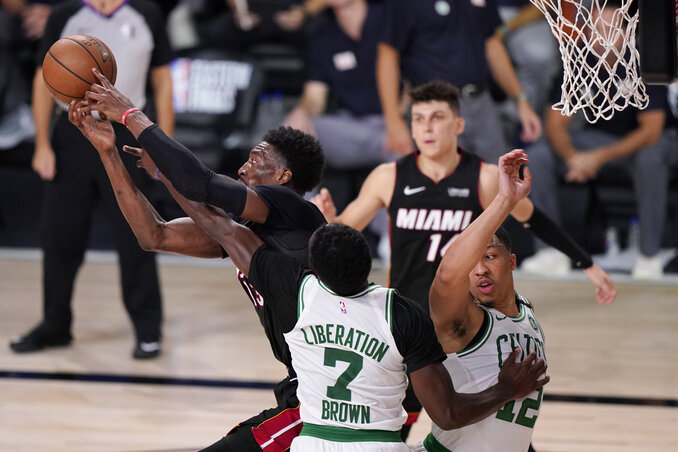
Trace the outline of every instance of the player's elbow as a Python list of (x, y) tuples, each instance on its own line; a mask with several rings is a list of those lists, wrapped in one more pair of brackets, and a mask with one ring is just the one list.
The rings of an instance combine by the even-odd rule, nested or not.
[(146, 237), (137, 237), (137, 240), (140, 247), (145, 251), (160, 251), (156, 241), (152, 239), (150, 239)]
[(444, 430), (452, 430), (457, 429), (469, 424), (468, 420), (465, 420), (462, 414), (457, 412), (450, 407), (446, 407), (446, 409), (442, 410), (437, 414), (431, 414), (430, 416), (437, 426)]
[(136, 234), (137, 240), (141, 248), (146, 251), (151, 251), (155, 252), (162, 251), (166, 251), (163, 245), (165, 241), (163, 232), (162, 227), (158, 227), (151, 231), (141, 234)]

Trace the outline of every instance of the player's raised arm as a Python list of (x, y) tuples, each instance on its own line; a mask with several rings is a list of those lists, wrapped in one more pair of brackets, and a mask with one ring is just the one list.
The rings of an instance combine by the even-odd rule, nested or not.
[(451, 324), (469, 304), (469, 273), (478, 262), (481, 256), (486, 250), (487, 244), (502, 223), (519, 201), (527, 196), (531, 188), (531, 177), (529, 169), (525, 169), (524, 180), (519, 177), (519, 168), (529, 160), (523, 150), (514, 150), (501, 157), (499, 161), (499, 191), (492, 201), (478, 218), (471, 223), (452, 243), (443, 256), (430, 290), (429, 296), (430, 312), (437, 330)]
[(208, 203), (223, 209), (228, 212), (240, 216), (247, 206), (249, 219), (259, 222), (264, 222), (268, 214), (268, 207), (253, 190), (227, 176), (216, 173), (203, 164), (190, 150), (169, 136), (154, 123), (127, 98), (121, 93), (98, 70), (92, 69), (101, 83), (91, 86), (85, 97), (91, 108), (102, 112), (110, 119), (121, 123), (127, 127), (154, 161), (160, 170), (172, 184), (178, 193), (190, 200)]
[(160, 216), (140, 190), (135, 186), (122, 161), (115, 145), (115, 134), (109, 121), (97, 121), (87, 112), (86, 103), (82, 102), (72, 102), (69, 109), (69, 119), (97, 149), (112, 186), (119, 206), (142, 248), (154, 251), (160, 251), (204, 258), (222, 258), (222, 251), (218, 243), (202, 230), (189, 218), (180, 218), (167, 222)]
[[(534, 205), (528, 197), (518, 203), (511, 213), (516, 220), (522, 222), (534, 235), (570, 258), (576, 267), (584, 270), (588, 278), (596, 287), (596, 298), (599, 304), (610, 304), (616, 297), (616, 287), (610, 275), (593, 262), (589, 254), (581, 247), (555, 222)], [(483, 164), (481, 168), (480, 183), (480, 197), (481, 205), (485, 206), (489, 204), (499, 190), (497, 174), (498, 169), (496, 165), (488, 164)]]

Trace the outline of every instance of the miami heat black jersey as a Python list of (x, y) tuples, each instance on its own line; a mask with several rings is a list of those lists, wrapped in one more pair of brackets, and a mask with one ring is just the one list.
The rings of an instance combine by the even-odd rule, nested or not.
[[(238, 222), (250, 227), (267, 245), (292, 257), (298, 262), (304, 265), (308, 265), (308, 243), (311, 236), (316, 229), (326, 223), (325, 218), (316, 206), (288, 188), (276, 185), (261, 185), (253, 188), (269, 207), (269, 214), (265, 223), (259, 224), (246, 221), (236, 218)], [(253, 305), (266, 334), (275, 357), (285, 365), (291, 368), (291, 356), (287, 345), (284, 339), (279, 319), (261, 294), (239, 269), (238, 279)]]
[(403, 295), (417, 302), (428, 312), (428, 298), (429, 290), (442, 256), (456, 236), (483, 212), (479, 199), (479, 173), (482, 159), (473, 154), (459, 150), (461, 158), (459, 164), (453, 173), (436, 183), (420, 172), (417, 163), (417, 153), (408, 155), (396, 161), (396, 179), (394, 192), (388, 209), (390, 220), (391, 256), (391, 265), (389, 279), (389, 287), (395, 288)]

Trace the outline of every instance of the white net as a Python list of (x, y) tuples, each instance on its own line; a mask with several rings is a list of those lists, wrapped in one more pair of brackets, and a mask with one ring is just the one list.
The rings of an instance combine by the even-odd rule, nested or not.
[(561, 100), (553, 107), (569, 117), (581, 109), (589, 122), (594, 123), (599, 119), (609, 120), (614, 114), (630, 105), (643, 109), (648, 105), (648, 97), (639, 74), (639, 55), (636, 47), (635, 34), (639, 13), (631, 15), (629, 11), (632, 0), (624, 0), (610, 3), (608, 8), (608, 0), (530, 0), (545, 16), (559, 44), (564, 70)]

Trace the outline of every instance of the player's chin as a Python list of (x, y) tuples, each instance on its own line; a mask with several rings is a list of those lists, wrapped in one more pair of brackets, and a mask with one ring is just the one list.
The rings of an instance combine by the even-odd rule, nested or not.
[(474, 299), (479, 303), (485, 306), (490, 308), (494, 306), (494, 298), (491, 293), (484, 293), (479, 290), (478, 287), (473, 287), (470, 291)]

